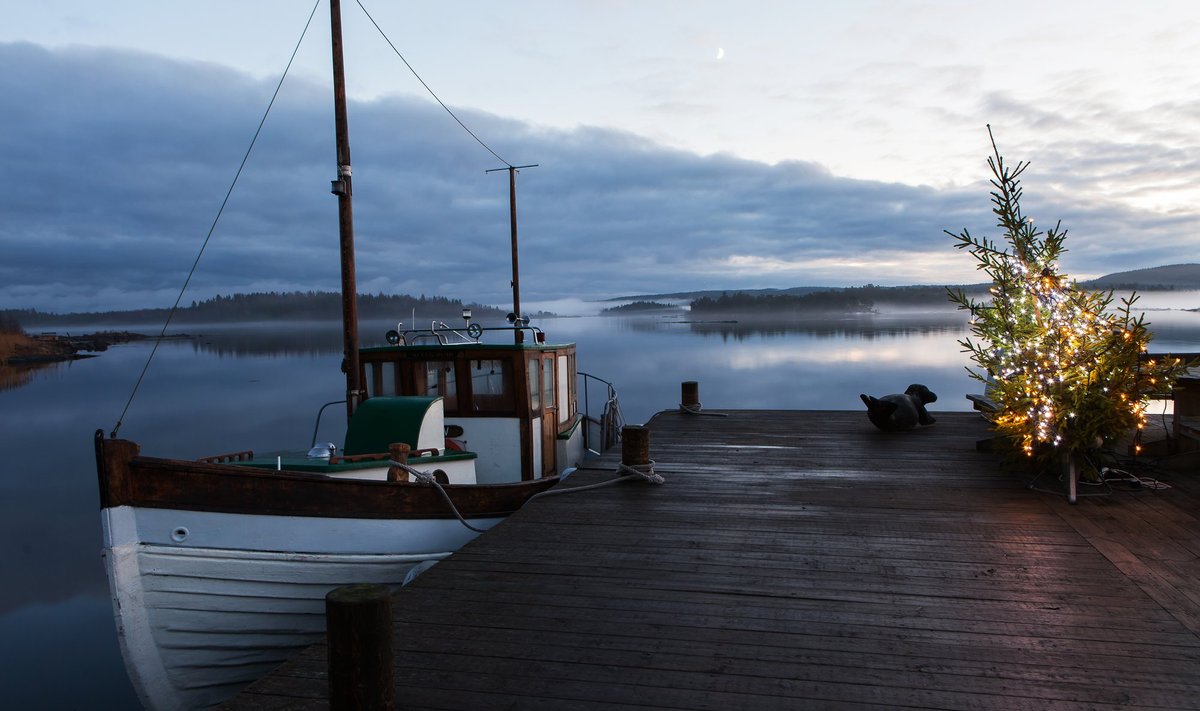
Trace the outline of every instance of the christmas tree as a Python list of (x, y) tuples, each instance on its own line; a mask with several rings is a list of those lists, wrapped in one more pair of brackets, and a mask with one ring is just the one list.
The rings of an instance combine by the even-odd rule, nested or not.
[(1013, 452), (1060, 462), (1062, 456), (1076, 457), (1134, 431), (1138, 443), (1145, 420), (1146, 397), (1166, 389), (1186, 366), (1176, 358), (1153, 360), (1144, 355), (1152, 337), (1143, 314), (1133, 315), (1136, 294), (1123, 298), (1114, 310), (1114, 293), (1084, 289), (1061, 270), (1059, 262), (1067, 232), (1060, 223), (1042, 232), (1022, 213), (1020, 177), (1030, 163), (1005, 164), (992, 137), (993, 157), (989, 157), (993, 210), (1004, 233), (1003, 243), (973, 236), (965, 229), (957, 234), (947, 231), (959, 249), (970, 252), (991, 278), (990, 299), (976, 302), (961, 290), (951, 291), (951, 300), (971, 314), (971, 336), (960, 342), (978, 369), (968, 368), (970, 375), (986, 384), (989, 398), (999, 407), (990, 417), (996, 430), (1014, 445)]

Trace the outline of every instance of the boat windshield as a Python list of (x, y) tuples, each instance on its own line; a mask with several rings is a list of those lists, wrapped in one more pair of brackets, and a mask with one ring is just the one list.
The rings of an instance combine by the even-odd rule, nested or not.
[(474, 410), (479, 411), (512, 410), (514, 400), (509, 361), (497, 359), (470, 360), (471, 380)]

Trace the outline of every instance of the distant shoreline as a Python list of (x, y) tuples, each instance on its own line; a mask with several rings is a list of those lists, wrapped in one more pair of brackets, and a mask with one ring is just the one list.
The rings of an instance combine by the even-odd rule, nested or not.
[(146, 335), (124, 331), (99, 332), (80, 336), (61, 335), (56, 333), (45, 333), (33, 335), (18, 331), (0, 332), (0, 366), (25, 366), (59, 362), (95, 357), (97, 353), (106, 351), (110, 346), (145, 339)]

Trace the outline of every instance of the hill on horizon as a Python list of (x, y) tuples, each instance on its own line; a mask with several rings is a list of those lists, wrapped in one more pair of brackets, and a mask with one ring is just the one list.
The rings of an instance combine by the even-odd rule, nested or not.
[(1083, 283), (1088, 287), (1105, 289), (1135, 289), (1141, 291), (1183, 290), (1200, 289), (1200, 264), (1192, 263), (1184, 263), (1143, 269), (1124, 271), (1106, 275)]
[[(1113, 273), (1079, 283), (1086, 288), (1111, 290), (1161, 291), (1200, 289), (1200, 263), (1182, 263)], [(649, 300), (673, 299), (688, 300), (719, 297), (724, 294), (743, 294), (757, 296), (790, 295), (801, 296), (817, 292), (845, 290), (852, 287), (826, 286), (799, 286), (787, 288), (732, 289), (710, 289), (686, 292), (631, 295), (611, 298), (604, 301)], [(864, 286), (885, 290), (894, 289), (898, 291), (921, 289), (936, 290), (940, 295), (945, 288), (962, 289), (968, 292), (987, 290), (989, 283), (973, 284), (915, 285), (883, 287), (870, 284)]]

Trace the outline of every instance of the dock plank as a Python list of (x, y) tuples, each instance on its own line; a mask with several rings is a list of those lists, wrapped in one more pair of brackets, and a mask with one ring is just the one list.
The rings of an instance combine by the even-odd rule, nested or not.
[[(878, 433), (858, 412), (731, 411), (723, 418), (663, 412), (650, 421), (652, 457), (665, 485), (636, 482), (538, 500), (432, 569), (394, 597), (397, 700), (404, 709), (770, 709), (825, 708), (1029, 709), (1200, 708), (1200, 518), (1194, 472), (1173, 473), (1180, 487), (1123, 491), (1069, 505), (1061, 496), (1028, 489), (1027, 477), (1004, 468), (974, 444), (988, 436), (984, 422), (974, 413), (938, 413), (935, 426), (903, 434)], [(230, 709), (324, 708), (325, 647), (317, 644), (224, 706)], [(562, 487), (589, 485), (615, 476), (616, 460), (610, 455), (579, 470)]]

